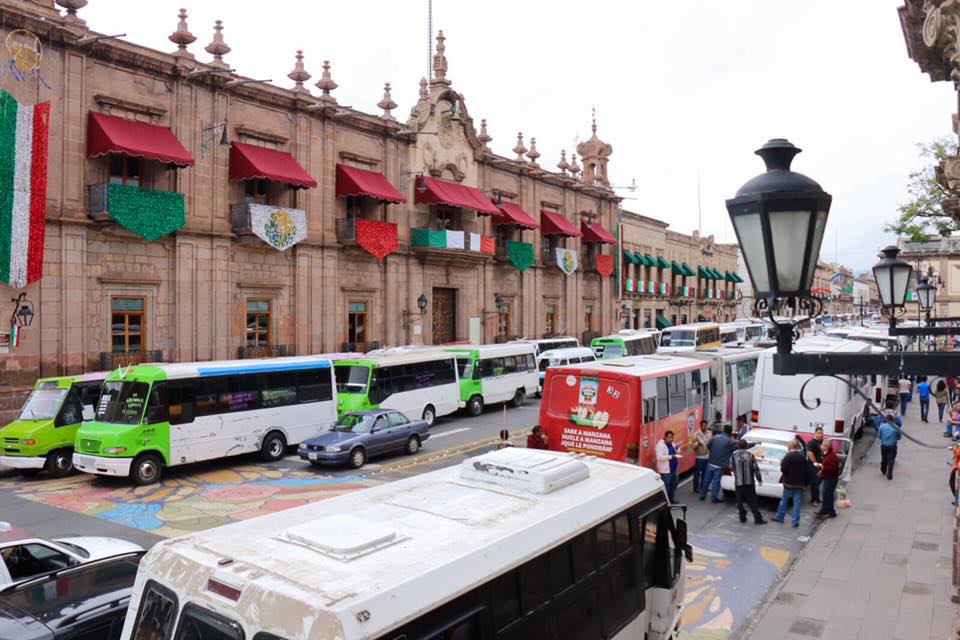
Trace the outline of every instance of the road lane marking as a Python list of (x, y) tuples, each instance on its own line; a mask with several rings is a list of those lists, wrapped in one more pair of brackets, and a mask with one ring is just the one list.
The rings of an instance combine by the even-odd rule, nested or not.
[(430, 433), (430, 438), (427, 439), (430, 440), (454, 434), (465, 432), (471, 430), (471, 427), (464, 427), (462, 428), (454, 429), (440, 433), (434, 434)]

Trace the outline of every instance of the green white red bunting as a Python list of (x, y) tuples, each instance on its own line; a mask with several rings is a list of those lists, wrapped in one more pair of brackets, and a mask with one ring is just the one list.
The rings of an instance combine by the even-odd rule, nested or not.
[(21, 288), (42, 277), (47, 177), (47, 157), (50, 102), (33, 105), (19, 104), (7, 91), (0, 91), (0, 281), (14, 288)]

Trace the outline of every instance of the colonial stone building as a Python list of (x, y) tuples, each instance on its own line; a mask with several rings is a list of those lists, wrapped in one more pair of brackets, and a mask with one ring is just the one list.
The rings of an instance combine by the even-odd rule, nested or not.
[[(899, 256), (913, 265), (915, 273), (923, 277), (932, 271), (934, 283), (939, 285), (935, 306), (931, 315), (942, 317), (960, 317), (960, 238), (938, 238), (923, 242), (913, 241), (906, 238), (899, 238), (896, 245), (902, 250)], [(906, 319), (918, 319), (918, 307), (915, 297), (912, 292), (908, 294), (908, 302), (906, 306)], [(913, 287), (917, 283), (914, 277)]]
[(366, 349), (376, 345), (462, 341), (491, 342), (499, 337), (606, 332), (616, 327), (615, 230), (620, 200), (609, 187), (606, 167), (613, 148), (594, 134), (553, 172), (540, 166), (535, 140), (518, 136), (512, 159), (493, 154), (485, 121), (478, 126), (448, 75), (444, 37), (439, 34), (432, 78), (420, 80), (419, 100), (402, 122), (386, 85), (379, 115), (338, 105), (332, 67), (325, 61), (315, 94), (308, 87), (307, 65), (298, 51), (289, 89), (254, 81), (229, 71), (227, 38), (218, 22), (205, 50), (213, 59), (201, 62), (189, 46), (196, 40), (182, 10), (169, 54), (97, 34), (82, 21), (83, 0), (57, 2), (70, 11), (63, 16), (51, 0), (10, 0), (1, 6), (5, 88), (21, 106), (50, 101), (42, 277), (21, 289), (0, 285), (0, 301), (25, 292), (35, 311), (34, 322), (19, 332), (19, 345), (0, 357), (0, 409), (10, 409), (36, 377), (108, 368), (142, 360), (184, 361)]

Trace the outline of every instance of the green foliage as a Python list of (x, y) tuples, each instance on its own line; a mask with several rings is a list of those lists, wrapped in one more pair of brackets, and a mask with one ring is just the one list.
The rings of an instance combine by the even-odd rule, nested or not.
[(945, 158), (958, 155), (958, 141), (954, 138), (943, 137), (927, 143), (919, 143), (920, 157), (930, 159), (931, 163), (921, 169), (910, 174), (907, 190), (910, 199), (898, 207), (899, 215), (895, 221), (885, 225), (885, 231), (908, 237), (913, 241), (926, 241), (935, 236), (949, 237), (954, 231), (960, 230), (960, 222), (945, 210), (945, 204), (955, 203), (959, 194), (948, 188), (940, 172), (939, 164)]

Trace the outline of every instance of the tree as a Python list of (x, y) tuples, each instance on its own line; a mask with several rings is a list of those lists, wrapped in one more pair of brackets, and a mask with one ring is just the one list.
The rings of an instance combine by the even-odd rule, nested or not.
[(911, 241), (927, 241), (933, 236), (949, 237), (954, 231), (960, 230), (960, 192), (950, 186), (942, 168), (942, 161), (958, 156), (958, 141), (954, 138), (944, 137), (925, 144), (919, 143), (920, 156), (935, 161), (910, 175), (907, 189), (910, 199), (898, 207), (900, 214), (894, 222), (884, 225), (886, 231), (909, 237)]

